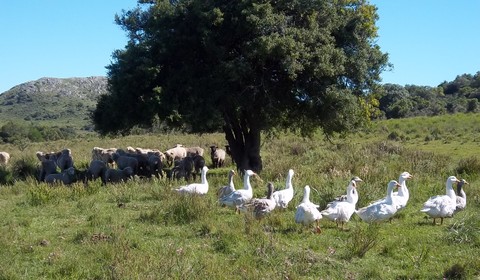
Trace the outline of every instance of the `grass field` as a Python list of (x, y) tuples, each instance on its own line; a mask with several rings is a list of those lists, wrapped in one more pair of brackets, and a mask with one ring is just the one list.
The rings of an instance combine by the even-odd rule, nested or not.
[[(207, 175), (211, 191), (204, 197), (179, 196), (171, 190), (185, 183), (163, 180), (137, 180), (113, 186), (101, 187), (99, 180), (85, 188), (81, 183), (69, 187), (49, 187), (30, 178), (0, 187), (0, 279), (443, 279), (480, 279), (480, 230), (478, 185), (480, 172), (479, 126), (480, 116), (460, 114), (433, 118), (416, 118), (373, 123), (369, 129), (350, 135), (343, 139), (336, 138), (326, 142), (320, 134), (308, 140), (288, 133), (264, 139), (262, 149), (264, 170), (261, 174), (262, 181), (252, 179), (255, 197), (265, 196), (267, 181), (272, 181), (278, 189), (283, 188), (288, 169), (294, 169), (295, 196), (286, 211), (276, 210), (261, 222), (218, 205), (214, 191), (226, 183), (228, 170), (234, 166), (210, 170)], [(304, 228), (294, 222), (295, 206), (301, 202), (303, 187), (308, 184), (312, 187), (311, 200), (323, 207), (336, 196), (344, 193), (349, 180), (355, 174), (363, 179), (358, 188), (360, 198), (356, 208), (385, 195), (387, 182), (398, 177), (402, 171), (408, 171), (415, 177), (407, 182), (410, 193), (409, 205), (390, 222), (368, 225), (354, 215), (343, 231), (327, 220), (321, 220), (322, 234), (313, 234), (313, 228)], [(134, 146), (164, 149), (177, 143), (207, 147), (211, 144), (224, 145), (223, 134), (189, 135), (168, 134), (123, 137), (115, 139), (90, 137), (68, 142), (62, 141), (15, 146), (0, 145), (0, 150), (8, 150), (13, 156), (7, 171), (13, 172), (16, 162), (35, 162), (34, 154), (36, 150), (48, 151), (71, 147), (77, 168), (83, 168), (88, 164), (92, 147), (119, 147)], [(430, 196), (445, 193), (445, 181), (450, 174), (471, 182), (465, 189), (468, 202), (466, 210), (436, 226), (418, 210)], [(242, 178), (235, 177), (236, 188), (242, 187)]]

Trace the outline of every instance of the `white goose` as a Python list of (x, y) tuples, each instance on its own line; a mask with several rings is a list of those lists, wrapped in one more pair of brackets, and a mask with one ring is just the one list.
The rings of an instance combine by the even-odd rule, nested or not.
[(356, 212), (360, 217), (363, 221), (370, 223), (373, 222), (378, 222), (386, 220), (392, 218), (397, 211), (397, 206), (392, 198), (392, 194), (395, 187), (400, 187), (400, 184), (396, 180), (392, 180), (388, 183), (387, 194), (386, 199), (381, 202), (375, 203), (359, 209)]
[(204, 166), (201, 171), (201, 183), (194, 183), (184, 186), (178, 187), (180, 188), (175, 189), (178, 193), (187, 194), (195, 194), (204, 195), (208, 192), (209, 186), (206, 176), (207, 171), (209, 170), (207, 166)]
[(276, 206), (280, 208), (285, 209), (288, 207), (289, 202), (293, 199), (294, 193), (293, 185), (292, 184), (292, 180), (294, 173), (293, 169), (289, 169), (286, 180), (286, 188), (278, 191), (273, 192), (273, 197), (276, 203)]
[(458, 184), (459, 180), (454, 176), (449, 176), (446, 182), (446, 195), (439, 195), (431, 197), (424, 203), (423, 207), (420, 211), (425, 213), (429, 215), (433, 220), (433, 224), (435, 224), (435, 218), (441, 218), (441, 224), (443, 224), (443, 219), (447, 217), (452, 217), (456, 208), (456, 196), (455, 192), (452, 187), (453, 183), (457, 182)]
[[(410, 173), (405, 171), (405, 172), (401, 173), (399, 177), (398, 182), (400, 186), (398, 189), (398, 192), (393, 192), (392, 195), (392, 199), (398, 210), (405, 208), (407, 203), (409, 199), (409, 192), (407, 188), (406, 181), (407, 180), (413, 178), (413, 177)], [(371, 205), (378, 204), (382, 204), (386, 203), (387, 197), (378, 200), (371, 203), (369, 204)]]
[(456, 203), (456, 208), (455, 213), (459, 211), (464, 210), (466, 206), (466, 194), (463, 189), (463, 187), (465, 184), (469, 184), (464, 178), (457, 183)]
[(322, 217), (322, 215), (318, 209), (316, 209), (320, 206), (315, 204), (310, 201), (310, 188), (307, 184), (304, 188), (303, 198), (300, 204), (296, 208), (295, 218), (295, 222), (301, 224), (305, 226), (309, 225), (314, 222), (316, 222), (316, 232), (321, 234), (321, 229), (319, 225), (319, 221)]
[(409, 179), (413, 178), (413, 177), (410, 173), (405, 171), (405, 172), (401, 173), (399, 177), (398, 182), (400, 186), (398, 189), (398, 192), (393, 192), (392, 197), (394, 201), (394, 202), (397, 206), (398, 210), (405, 208), (407, 203), (409, 199), (409, 191), (407, 188), (406, 181)]
[(347, 197), (345, 201), (341, 201), (337, 200), (332, 202), (328, 204), (326, 209), (320, 212), (323, 216), (329, 220), (334, 221), (338, 224), (340, 222), (343, 230), (344, 223), (349, 222), (350, 218), (355, 211), (355, 207), (358, 200), (358, 193), (356, 189), (357, 185), (355, 184), (362, 181), (359, 177), (352, 178), (347, 187)]
[(256, 219), (260, 219), (264, 217), (275, 209), (276, 205), (275, 201), (273, 198), (274, 186), (270, 181), (267, 185), (267, 198), (255, 198), (244, 204), (238, 207), (240, 211), (245, 212), (251, 212)]
[(217, 192), (217, 197), (220, 198), (230, 194), (231, 193), (235, 191), (234, 181), (233, 180), (235, 174), (236, 176), (236, 172), (234, 170), (230, 170), (228, 176), (228, 185), (222, 186)]
[(236, 190), (228, 195), (223, 197), (219, 199), (219, 201), (221, 205), (225, 205), (231, 207), (235, 207), (237, 212), (239, 206), (250, 201), (252, 199), (253, 195), (253, 191), (252, 187), (250, 183), (250, 177), (253, 176), (258, 176), (256, 173), (251, 170), (247, 170), (245, 171), (244, 180), (244, 189)]

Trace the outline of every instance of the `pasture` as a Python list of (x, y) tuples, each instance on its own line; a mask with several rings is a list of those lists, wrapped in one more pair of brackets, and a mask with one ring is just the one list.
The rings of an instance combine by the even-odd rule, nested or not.
[[(286, 132), (263, 138), (262, 155), (264, 169), (260, 176), (263, 181), (251, 179), (255, 197), (265, 196), (267, 182), (272, 181), (277, 189), (284, 188), (288, 168), (296, 171), (293, 180), (295, 195), (287, 210), (276, 210), (265, 219), (258, 221), (249, 216), (218, 205), (215, 190), (227, 183), (227, 173), (233, 167), (228, 160), (226, 167), (210, 170), (206, 175), (211, 188), (206, 196), (180, 196), (172, 190), (186, 182), (162, 179), (136, 180), (116, 185), (101, 186), (100, 181), (92, 182), (86, 189), (80, 182), (68, 187), (61, 186), (51, 187), (30, 177), (0, 188), (0, 279), (443, 279), (472, 279), (480, 277), (480, 218), (479, 176), (480, 172), (480, 114), (460, 114), (429, 118), (416, 118), (376, 122), (369, 128), (343, 137), (325, 140), (320, 133), (309, 140)], [(408, 171), (415, 177), (407, 182), (410, 193), (409, 204), (390, 222), (367, 225), (354, 214), (344, 230), (324, 219), (319, 222), (323, 233), (315, 234), (312, 227), (306, 228), (294, 223), (295, 207), (301, 202), (304, 185), (312, 187), (311, 200), (323, 208), (335, 197), (344, 193), (349, 180), (355, 175), (363, 179), (358, 188), (359, 196), (357, 209), (385, 195), (387, 182), (398, 177), (402, 171)], [(225, 143), (223, 133), (196, 135), (179, 134), (139, 135), (112, 139), (87, 136), (71, 141), (26, 144), (22, 146), (0, 145), (0, 149), (11, 152), (11, 162), (2, 172), (18, 172), (20, 166), (37, 163), (35, 151), (55, 151), (67, 147), (72, 149), (76, 167), (81, 170), (89, 164), (92, 147), (139, 147), (165, 149), (177, 143), (208, 148), (212, 143), (222, 147)], [(467, 209), (436, 226), (419, 211), (430, 195), (445, 194), (445, 181), (451, 174), (471, 182), (465, 189), (467, 196)], [(234, 180), (237, 190), (243, 186), (242, 179), (237, 176)], [(210, 165), (209, 152), (205, 156)]]

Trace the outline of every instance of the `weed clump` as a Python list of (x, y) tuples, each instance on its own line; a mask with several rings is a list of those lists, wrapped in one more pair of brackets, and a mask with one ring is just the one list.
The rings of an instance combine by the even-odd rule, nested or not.
[(458, 164), (456, 168), (456, 172), (459, 174), (466, 174), (470, 175), (479, 174), (480, 172), (480, 159), (476, 157), (473, 156), (465, 159), (461, 159)]
[(379, 242), (378, 238), (379, 234), (379, 226), (376, 224), (369, 224), (366, 228), (358, 226), (354, 229), (351, 235), (347, 244), (347, 258), (349, 259), (353, 257), (357, 257), (361, 258), (364, 257), (367, 252), (371, 249)]
[(14, 161), (13, 161), (11, 169), (12, 169), (13, 176), (18, 180), (24, 180), (30, 177), (35, 178), (37, 178), (36, 177), (38, 173), (37, 161), (34, 157), (30, 156), (26, 156)]
[(167, 207), (163, 217), (165, 224), (171, 224), (171, 223), (180, 225), (185, 224), (203, 219), (209, 211), (208, 206), (204, 198), (200, 196), (196, 195), (180, 195), (175, 198), (171, 200), (171, 204)]
[(0, 166), (0, 185), (12, 185), (14, 182), (12, 173), (4, 166)]
[(401, 141), (405, 139), (405, 136), (402, 134), (396, 131), (394, 131), (390, 133), (387, 137), (388, 140), (397, 141)]
[(455, 223), (449, 227), (449, 231), (446, 238), (449, 242), (460, 243), (469, 243), (478, 246), (480, 242), (478, 235), (480, 228), (477, 223), (477, 219), (473, 216), (468, 216), (454, 222)]
[(58, 198), (53, 188), (48, 187), (50, 186), (42, 185), (38, 185), (40, 186), (34, 188), (30, 188), (28, 192), (28, 203), (33, 206), (37, 206), (44, 205), (50, 203), (54, 201)]
[(443, 275), (444, 279), (467, 279), (465, 270), (463, 266), (459, 264), (454, 264), (454, 265), (446, 270)]

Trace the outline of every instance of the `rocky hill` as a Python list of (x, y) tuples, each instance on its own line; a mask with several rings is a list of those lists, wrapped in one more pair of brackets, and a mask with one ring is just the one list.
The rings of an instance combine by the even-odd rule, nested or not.
[(95, 108), (98, 97), (107, 92), (107, 77), (87, 77), (85, 78), (43, 78), (18, 85), (5, 92), (0, 95), (0, 125), (10, 121), (25, 121), (37, 124), (64, 126), (68, 126), (78, 129), (91, 130), (92, 126), (89, 116), (90, 112)]

